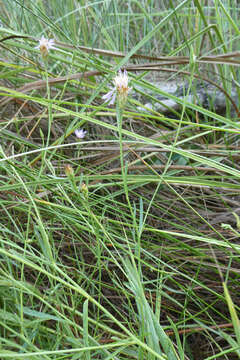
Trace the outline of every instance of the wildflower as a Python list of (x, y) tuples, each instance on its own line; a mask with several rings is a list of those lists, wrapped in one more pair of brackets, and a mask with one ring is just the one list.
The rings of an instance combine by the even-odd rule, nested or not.
[(73, 176), (74, 176), (74, 171), (71, 165), (67, 164), (65, 167), (65, 174), (70, 177)]
[(84, 138), (87, 133), (88, 132), (81, 129), (77, 129), (79, 130), (75, 130), (75, 134), (77, 138), (82, 139)]
[(110, 105), (114, 104), (117, 95), (120, 102), (123, 103), (126, 101), (128, 94), (131, 90), (133, 88), (129, 88), (128, 84), (129, 80), (128, 75), (126, 70), (124, 68), (124, 71), (119, 70), (118, 75), (113, 79), (115, 87), (108, 92), (108, 93), (101, 97), (105, 100), (108, 101), (110, 100)]
[(83, 182), (80, 188), (80, 190), (84, 198), (87, 199), (88, 197), (88, 188), (86, 184), (84, 183)]
[(46, 58), (48, 55), (50, 49), (57, 49), (54, 46), (54, 39), (47, 39), (43, 35), (39, 41), (39, 45), (34, 48), (40, 50), (40, 52), (43, 58)]

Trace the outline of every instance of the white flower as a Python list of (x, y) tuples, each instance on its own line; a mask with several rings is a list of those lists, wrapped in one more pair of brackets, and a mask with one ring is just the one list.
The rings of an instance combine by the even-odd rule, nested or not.
[(110, 99), (111, 101), (109, 103), (109, 105), (113, 105), (115, 101), (116, 97), (116, 91), (117, 90), (113, 89), (106, 94), (102, 96), (102, 99), (106, 100), (108, 102)]
[(77, 138), (82, 139), (84, 138), (87, 133), (88, 132), (81, 129), (77, 129), (79, 130), (75, 130), (75, 134)]
[(119, 70), (118, 74), (114, 79), (113, 81), (115, 86), (106, 94), (102, 96), (102, 99), (108, 101), (110, 100), (109, 104), (111, 105), (114, 104), (117, 95), (120, 101), (121, 102), (125, 102), (127, 98), (128, 94), (131, 90), (133, 88), (129, 88), (128, 84), (129, 80), (128, 75), (126, 70), (124, 68), (124, 71)]
[(57, 49), (54, 46), (54, 39), (46, 39), (43, 35), (39, 41), (39, 45), (34, 48), (40, 50), (41, 54), (43, 57), (47, 57), (50, 49)]

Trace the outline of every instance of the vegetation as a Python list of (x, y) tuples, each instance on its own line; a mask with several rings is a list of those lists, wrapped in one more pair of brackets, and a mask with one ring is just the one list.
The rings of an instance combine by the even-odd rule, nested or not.
[[(237, 103), (231, 104), (232, 80), (237, 84), (239, 39), (239, 1), (162, 0), (98, 0), (94, 1), (74, 0), (3, 0), (0, 5), (1, 84), (0, 211), (0, 359), (101, 359), (184, 360), (239, 359), (240, 355), (239, 295), (240, 251), (239, 117)], [(178, 98), (160, 89), (161, 82), (189, 82), (188, 93), (196, 93), (197, 81), (212, 80), (226, 95), (226, 112), (219, 114), (213, 109), (199, 105), (196, 98), (190, 103), (186, 97)], [(122, 102), (119, 95), (113, 105), (101, 98), (114, 88), (114, 80), (125, 68), (128, 72), (128, 89)], [(180, 111), (170, 110), (167, 115), (145, 106), (147, 102), (154, 102), (160, 94), (183, 105)], [(52, 43), (39, 43), (39, 39), (54, 39)]]

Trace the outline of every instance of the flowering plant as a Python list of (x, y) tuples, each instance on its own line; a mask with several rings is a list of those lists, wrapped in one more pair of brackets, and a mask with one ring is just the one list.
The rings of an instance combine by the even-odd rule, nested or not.
[(42, 36), (40, 40), (39, 39), (39, 44), (34, 48), (40, 50), (40, 52), (43, 58), (46, 58), (48, 55), (50, 49), (56, 49), (54, 45), (54, 39), (48, 39), (43, 36)]
[(87, 131), (85, 131), (82, 129), (77, 129), (79, 130), (75, 130), (75, 132), (74, 132), (77, 138), (82, 139), (84, 138), (87, 133)]
[(106, 94), (101, 97), (105, 100), (108, 101), (110, 100), (109, 104), (112, 105), (115, 101), (117, 96), (120, 102), (120, 103), (124, 103), (127, 99), (128, 93), (133, 89), (128, 86), (128, 84), (129, 80), (128, 75), (126, 70), (124, 69), (123, 71), (119, 70), (118, 75), (114, 78), (113, 83), (114, 81), (114, 88), (113, 88)]

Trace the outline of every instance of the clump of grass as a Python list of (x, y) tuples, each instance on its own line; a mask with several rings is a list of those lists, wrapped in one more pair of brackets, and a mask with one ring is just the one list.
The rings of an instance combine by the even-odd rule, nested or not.
[[(237, 81), (236, 68), (238, 64), (234, 52), (238, 50), (238, 8), (234, 2), (215, 1), (213, 6), (197, 1), (95, 1), (5, 1), (0, 5), (1, 87), (0, 209), (1, 213), (0, 242), (0, 329), (0, 359), (171, 359), (235, 359), (239, 358), (239, 192), (238, 138), (239, 134), (238, 109), (231, 104), (231, 78)], [(197, 104), (197, 97), (189, 103), (187, 95), (196, 92), (198, 79), (214, 81), (226, 96), (226, 113), (217, 114), (214, 110)], [(105, 102), (101, 97), (110, 90), (113, 79), (126, 68), (130, 84), (123, 106)], [(167, 115), (145, 106), (146, 102), (159, 100), (159, 94), (181, 104), (181, 111), (170, 110)], [(179, 82), (183, 78), (190, 85), (184, 98), (162, 91), (159, 85), (162, 80)], [(43, 53), (37, 47), (40, 38), (54, 39), (54, 46)]]

